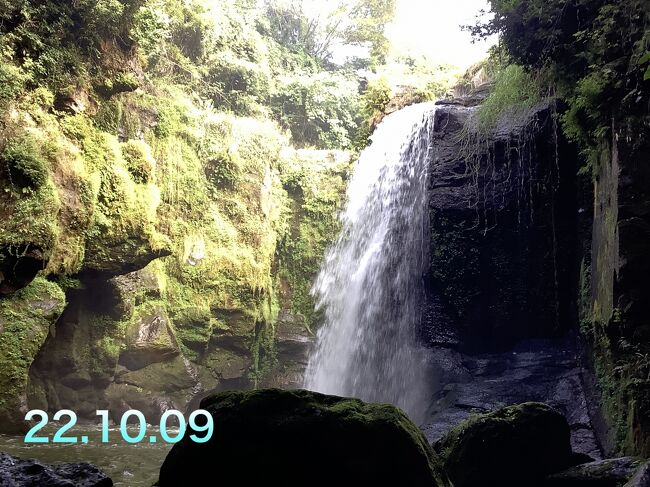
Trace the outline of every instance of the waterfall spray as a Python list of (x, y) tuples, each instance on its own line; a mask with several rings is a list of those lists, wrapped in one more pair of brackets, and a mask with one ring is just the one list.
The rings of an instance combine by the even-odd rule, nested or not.
[(426, 183), (435, 110), (435, 104), (426, 103), (408, 107), (385, 118), (373, 135), (371, 145), (361, 154), (347, 193), (348, 203), (342, 215), (342, 232), (330, 250), (312, 291), (324, 312), (325, 322), (319, 331), (315, 348), (309, 359), (304, 387), (329, 394), (357, 397), (367, 401), (391, 403), (403, 409), (417, 422), (424, 419), (430, 396), (429, 377), (426, 350), (417, 340), (426, 249)]

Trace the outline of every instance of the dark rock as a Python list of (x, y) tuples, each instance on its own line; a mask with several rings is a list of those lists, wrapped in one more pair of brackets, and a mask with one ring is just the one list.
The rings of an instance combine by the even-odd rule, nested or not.
[(511, 486), (534, 485), (550, 474), (568, 467), (576, 462), (571, 450), (569, 426), (564, 416), (546, 405), (538, 403), (525, 403), (520, 405), (506, 407), (493, 412), (473, 417), (458, 426), (437, 443), (434, 448), (442, 456), (444, 469), (455, 487), (500, 486)]
[(190, 440), (188, 435), (172, 448), (161, 468), (159, 486), (206, 485), (206, 479), (214, 477), (221, 485), (280, 485), (288, 487), (347, 485), (400, 485), (433, 487), (447, 485), (438, 470), (438, 459), (417, 427), (399, 410), (390, 405), (366, 404), (361, 401), (324, 395), (301, 390), (287, 391), (270, 389), (248, 392), (229, 392), (205, 398), (200, 405), (211, 413), (215, 424), (214, 434), (207, 443), (199, 444)]
[[(573, 310), (577, 285), (575, 262), (576, 220), (574, 151), (557, 134), (549, 106), (541, 105), (521, 114), (500, 120), (494, 129), (486, 133), (477, 127), (476, 109), (459, 100), (438, 107), (435, 117), (428, 189), (430, 249), (429, 269), (425, 276), (424, 326), (420, 336), (431, 346), (447, 346), (472, 353), (504, 351), (523, 339), (556, 337), (566, 332), (575, 321)], [(562, 166), (558, 165), (556, 157), (562, 157)]]
[(630, 480), (624, 487), (650, 487), (650, 462), (647, 462), (639, 468), (635, 474)]
[(314, 337), (307, 328), (303, 316), (294, 314), (284, 308), (279, 313), (276, 325), (276, 350), (278, 362), (277, 366), (264, 382), (264, 387), (275, 387), (285, 389), (297, 388), (301, 386), (308, 360), (309, 351), (313, 344)]
[(137, 271), (145, 267), (152, 261), (172, 254), (167, 242), (162, 249), (154, 249), (144, 235), (125, 235), (121, 240), (112, 242), (91, 241), (87, 243), (87, 252), (82, 271), (83, 276), (98, 278), (109, 278)]
[(89, 95), (87, 88), (71, 86), (63, 90), (56, 93), (54, 100), (54, 109), (71, 115), (75, 115), (90, 111), (91, 115), (95, 113), (97, 109), (97, 105)]
[(637, 458), (627, 457), (622, 458), (606, 459), (578, 465), (561, 472), (549, 476), (543, 485), (546, 487), (623, 487), (635, 474), (642, 467), (643, 462)]
[(650, 269), (650, 184), (650, 167), (647, 163), (650, 141), (647, 137), (640, 137), (640, 125), (613, 116), (610, 140), (602, 142), (594, 176), (593, 213), (593, 229), (591, 237), (591, 249), (587, 249), (585, 261), (589, 264), (591, 286), (584, 300), (584, 314), (594, 322), (588, 327), (591, 352), (598, 367), (599, 382), (607, 387), (603, 399), (605, 414), (601, 435), (608, 451), (623, 451), (650, 457), (650, 384), (647, 361), (638, 359), (650, 355), (650, 298), (650, 281), (647, 276)]
[(96, 92), (107, 99), (115, 95), (122, 93), (135, 91), (139, 86), (140, 82), (137, 78), (135, 73), (124, 72), (126, 73), (119, 73), (114, 79), (104, 79), (103, 82), (96, 85), (95, 88)]
[[(546, 403), (566, 416), (571, 430), (571, 442), (573, 451), (587, 454), (596, 459), (602, 458), (600, 449), (595, 437), (587, 405), (588, 401), (582, 386), (582, 369), (573, 339), (560, 340), (530, 340), (519, 344), (510, 352), (469, 356), (449, 350), (432, 350), (436, 365), (435, 369), (439, 371), (449, 370), (454, 373), (445, 373), (440, 379), (440, 383), (445, 385), (436, 394), (430, 410), (430, 417), (423, 429), (430, 442), (438, 441), (446, 432), (473, 414), (487, 412), (502, 406), (534, 401)], [(449, 365), (449, 357), (454, 357)]]
[(29, 243), (0, 247), (0, 297), (4, 295), (10, 294), (28, 285), (36, 276), (38, 272), (45, 268), (48, 262), (42, 249)]
[(113, 486), (112, 480), (96, 467), (86, 463), (51, 465), (46, 465), (31, 459), (20, 459), (0, 452), (0, 485), (4, 487), (109, 487)]

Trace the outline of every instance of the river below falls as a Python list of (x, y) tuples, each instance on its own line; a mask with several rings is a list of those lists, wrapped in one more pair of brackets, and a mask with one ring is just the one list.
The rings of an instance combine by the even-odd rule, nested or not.
[[(130, 444), (123, 441), (118, 428), (109, 428), (109, 443), (101, 444), (101, 428), (84, 425), (78, 425), (68, 432), (71, 436), (73, 431), (79, 437), (86, 434), (89, 438), (89, 444), (24, 444), (24, 436), (0, 435), (0, 451), (22, 458), (32, 458), (48, 464), (88, 462), (102, 469), (113, 481), (115, 486), (124, 487), (151, 487), (158, 479), (159, 469), (172, 445), (158, 442), (153, 444), (146, 441), (136, 444)], [(160, 437), (159, 430), (147, 426), (147, 437), (153, 433)], [(42, 432), (53, 434), (47, 427)]]

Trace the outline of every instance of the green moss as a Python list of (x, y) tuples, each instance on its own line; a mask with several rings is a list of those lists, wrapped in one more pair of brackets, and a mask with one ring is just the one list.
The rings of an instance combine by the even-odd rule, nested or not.
[(153, 182), (156, 170), (156, 162), (153, 157), (151, 149), (149, 145), (142, 141), (136, 140), (130, 140), (122, 145), (122, 152), (126, 165), (127, 169), (137, 183), (142, 183)]
[(95, 87), (96, 91), (101, 95), (108, 98), (120, 93), (135, 91), (139, 86), (139, 82), (133, 73), (126, 73), (122, 72), (117, 74), (114, 78), (107, 78), (100, 81)]
[(47, 181), (49, 173), (49, 165), (47, 160), (42, 153), (42, 144), (38, 144), (32, 137), (26, 135), (19, 138), (15, 138), (8, 141), (0, 153), (0, 163), (3, 167), (4, 176), (8, 179), (9, 186), (12, 190), (24, 193), (35, 190), (43, 186)]
[[(334, 483), (337, 476), (349, 473), (351, 485), (362, 484), (366, 481), (375, 484), (444, 487), (450, 485), (441, 470), (438, 457), (432, 450), (423, 434), (402, 411), (388, 404), (366, 404), (359, 400), (324, 395), (302, 390), (284, 391), (273, 389), (244, 392), (230, 391), (204, 398), (199, 406), (221, 421), (223, 435), (216, 435), (205, 445), (208, 458), (230, 458), (224, 465), (224, 478), (234, 481), (248, 457), (240, 452), (249, 452), (257, 458), (264, 458), (266, 465), (278, 467), (270, 480), (273, 484), (282, 483), (283, 473), (296, 458), (300, 459), (297, 478), (308, 476), (310, 472), (323, 466), (323, 457), (334, 458), (332, 475), (327, 477), (326, 484)], [(178, 455), (169, 457), (162, 469), (161, 483), (173, 486), (180, 478), (174, 476), (178, 465), (187, 463), (195, 458), (184, 443), (179, 445)], [(254, 431), (258, 431), (265, 440), (251, 445), (247, 438)], [(269, 474), (260, 470), (256, 482)], [(304, 442), (310, 443), (310, 449), (305, 451)], [(198, 475), (190, 481), (198, 481)]]
[[(211, 343), (217, 334), (226, 332), (243, 343), (251, 377), (258, 382), (274, 365), (275, 320), (280, 307), (288, 307), (315, 322), (309, 288), (327, 244), (336, 235), (336, 216), (345, 183), (345, 170), (305, 168), (294, 219), (284, 182), (286, 165), (280, 153), (289, 145), (289, 134), (268, 117), (270, 112), (263, 107), (276, 83), (284, 51), (274, 44), (272, 53), (254, 26), (239, 16), (240, 8), (225, 6), (216, 31), (198, 7), (172, 2), (153, 10), (145, 5), (136, 16), (133, 34), (159, 53), (145, 52), (129, 38), (131, 7), (79, 10), (75, 5), (54, 9), (48, 1), (40, 11), (26, 10), (37, 19), (50, 14), (63, 22), (26, 24), (20, 13), (18, 30), (0, 37), (0, 49), (10, 57), (0, 63), (0, 100), (15, 100), (16, 113), (0, 130), (0, 139), (12, 141), (0, 156), (0, 178), (20, 182), (0, 193), (0, 244), (12, 247), (28, 244), (41, 248), (49, 262), (46, 271), (73, 292), (83, 291), (66, 276), (91, 273), (105, 278), (139, 269), (155, 258), (173, 253), (161, 262), (159, 271), (168, 284), (161, 297), (135, 292), (133, 308), (164, 305), (184, 355), (199, 364), (222, 351)], [(66, 351), (80, 367), (107, 377), (125, 340), (123, 327), (134, 317), (120, 319), (87, 309), (83, 328)], [(74, 114), (52, 108), (62, 98), (75, 95), (82, 90), (86, 104)], [(77, 34), (85, 43), (78, 47), (62, 26), (72, 17), (83, 22)], [(154, 25), (168, 33), (153, 44), (140, 28)], [(292, 297), (279, 295), (280, 281), (291, 280)], [(207, 99), (231, 101), (233, 107), (214, 107)], [(207, 49), (201, 42), (212, 43), (217, 36), (228, 43)], [(236, 116), (225, 111), (258, 114), (258, 118)], [(236, 31), (240, 26), (248, 34), (245, 40)], [(146, 63), (144, 77), (138, 63)], [(273, 56), (274, 69), (265, 62)], [(302, 172), (297, 161), (292, 172)], [(339, 126), (336, 116), (327, 122)], [(280, 304), (293, 299), (295, 304)]]
[(287, 194), (284, 207), (286, 222), (278, 250), (279, 270), (277, 275), (279, 294), (279, 305), (297, 315), (303, 316), (305, 325), (309, 331), (319, 322), (320, 316), (315, 310), (313, 298), (310, 293), (313, 282), (321, 266), (326, 250), (338, 233), (340, 224), (337, 217), (343, 206), (347, 179), (351, 164), (349, 154), (323, 151), (300, 151), (291, 155), (284, 161), (285, 165), (282, 176), (283, 184)]
[(547, 475), (568, 467), (572, 460), (569, 425), (563, 415), (542, 403), (525, 403), (506, 407), (484, 414), (474, 415), (451, 430), (434, 447), (443, 459), (443, 466), (454, 486), (461, 487), (468, 487), (482, 484), (512, 486), (539, 481)]
[(3, 393), (0, 398), (0, 417), (5, 431), (22, 429), (24, 412), (23, 407), (25, 399), (29, 368), (34, 358), (45, 340), (49, 330), (63, 310), (65, 303), (65, 295), (57, 285), (39, 277), (34, 280), (30, 285), (11, 296), (0, 299), (0, 389)]
[(7, 62), (0, 56), (0, 111), (4, 111), (8, 104), (18, 98), (23, 92), (27, 77), (21, 69), (14, 65)]

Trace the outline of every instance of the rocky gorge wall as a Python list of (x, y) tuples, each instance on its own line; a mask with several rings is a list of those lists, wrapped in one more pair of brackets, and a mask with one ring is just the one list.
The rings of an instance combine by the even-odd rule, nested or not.
[(612, 123), (612, 138), (602, 143), (599, 162), (594, 180), (594, 215), (591, 251), (583, 263), (583, 288), (586, 295), (581, 312), (583, 332), (589, 341), (592, 352), (591, 361), (603, 393), (603, 413), (609, 420), (603, 426), (606, 445), (610, 450), (650, 455), (650, 327), (649, 322), (650, 304), (647, 298), (650, 292), (647, 276), (650, 265), (650, 199), (648, 192), (650, 173), (647, 163), (647, 156), (650, 146), (645, 138), (639, 136), (639, 127), (626, 121), (625, 117), (614, 117)]
[(350, 159), (345, 151), (292, 151), (287, 134), (270, 120), (241, 117), (198, 105), (195, 99), (169, 85), (155, 86), (132, 58), (115, 46), (107, 46), (102, 59), (121, 58), (123, 64), (106, 70), (114, 90), (103, 90), (90, 85), (64, 86), (58, 90), (20, 86), (13, 100), (3, 100), (0, 133), (0, 349), (3, 359), (1, 417), (4, 432), (22, 431), (24, 412), (36, 407), (51, 411), (69, 407), (81, 417), (94, 418), (96, 408), (107, 408), (117, 415), (129, 408), (141, 409), (152, 421), (167, 407), (182, 409), (202, 391), (253, 387), (265, 381), (290, 384), (297, 380), (290, 361), (300, 362), (315, 318), (308, 287), (329, 241), (337, 230), (336, 214), (341, 205)]
[(443, 102), (438, 110), (433, 140), (433, 157), (429, 174), (430, 264), (425, 283), (428, 296), (423, 321), (424, 338), (431, 344), (448, 345), (469, 352), (506, 351), (523, 339), (561, 336), (575, 324), (577, 267), (575, 263), (577, 246), (576, 152), (558, 136), (553, 120), (552, 107), (546, 103), (504, 119), (489, 133), (482, 133), (476, 125), (478, 107)]
[[(424, 280), (428, 297), (423, 310), (422, 338), (434, 348), (454, 350), (464, 355), (454, 355), (456, 374), (450, 374), (443, 362), (441, 375), (461, 411), (472, 403), (489, 405), (494, 401), (540, 400), (553, 402), (570, 417), (577, 417), (576, 428), (595, 429), (600, 449), (607, 454), (618, 453), (648, 455), (648, 309), (648, 223), (649, 204), (647, 190), (650, 175), (645, 162), (648, 146), (634, 136), (634, 127), (614, 121), (613, 140), (603, 142), (599, 164), (593, 181), (579, 171), (582, 155), (560, 135), (553, 106), (545, 103), (525, 112), (506, 114), (490, 134), (481, 133), (473, 119), (480, 98), (442, 103), (437, 116), (429, 188), (430, 232), (430, 269)], [(436, 422), (465, 416), (444, 405), (438, 407)], [(472, 375), (490, 380), (490, 389), (464, 385)], [(556, 356), (555, 368), (543, 366), (546, 357)], [(529, 340), (555, 340), (559, 347), (540, 344)], [(520, 377), (507, 386), (509, 373)], [(541, 376), (554, 378), (547, 386)], [(498, 397), (502, 382), (505, 394)]]

